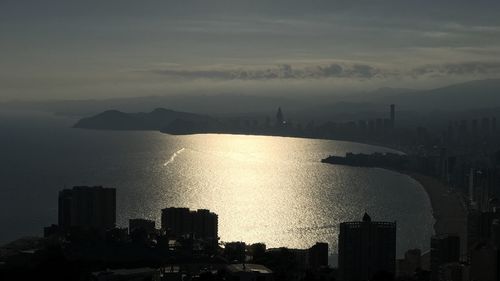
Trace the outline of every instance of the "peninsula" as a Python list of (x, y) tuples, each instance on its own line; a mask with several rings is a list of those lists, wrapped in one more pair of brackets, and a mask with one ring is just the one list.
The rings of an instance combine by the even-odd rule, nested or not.
[(383, 167), (393, 169), (400, 169), (407, 166), (408, 162), (408, 158), (405, 154), (389, 153), (384, 153), (362, 154), (346, 153), (346, 157), (336, 156), (332, 155), (320, 161), (324, 163), (344, 165), (362, 167)]

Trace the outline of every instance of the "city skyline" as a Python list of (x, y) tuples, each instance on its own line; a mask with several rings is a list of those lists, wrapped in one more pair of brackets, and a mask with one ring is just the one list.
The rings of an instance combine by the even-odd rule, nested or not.
[(85, 0), (0, 0), (0, 228), (0, 280), (159, 281), (500, 281), (500, 47), (500, 0), (313, 0)]

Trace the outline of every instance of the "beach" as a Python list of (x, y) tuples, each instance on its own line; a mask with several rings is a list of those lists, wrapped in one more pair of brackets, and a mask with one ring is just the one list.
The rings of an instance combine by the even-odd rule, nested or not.
[(431, 203), (435, 220), (434, 229), (436, 235), (447, 234), (457, 234), (460, 236), (461, 244), (461, 250), (462, 254), (466, 254), (467, 244), (467, 212), (460, 196), (456, 191), (451, 191), (450, 188), (438, 180), (432, 177), (410, 172), (405, 172), (405, 174), (411, 177), (421, 184), (427, 193)]

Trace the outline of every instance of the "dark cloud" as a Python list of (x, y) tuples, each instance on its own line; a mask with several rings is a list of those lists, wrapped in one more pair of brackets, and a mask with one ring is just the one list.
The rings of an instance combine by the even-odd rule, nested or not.
[(384, 75), (383, 71), (376, 67), (364, 64), (347, 64), (331, 63), (333, 64), (294, 67), (289, 64), (283, 64), (273, 67), (269, 67), (246, 69), (244, 67), (217, 69), (206, 69), (202, 70), (196, 69), (187, 70), (171, 69), (159, 69), (151, 70), (148, 72), (174, 77), (188, 79), (203, 79), (226, 80), (263, 80), (286, 79), (310, 79), (333, 78), (360, 78), (369, 79)]
[(366, 64), (359, 64), (335, 63), (318, 65), (294, 66), (290, 64), (284, 64), (273, 67), (250, 68), (240, 67), (229, 68), (231, 67), (199, 70), (200, 69), (161, 69), (150, 70), (147, 72), (183, 79), (235, 80), (265, 80), (288, 79), (315, 79), (338, 78), (363, 79), (402, 78), (416, 78), (429, 77), (441, 75), (446, 76), (476, 76), (496, 74), (500, 75), (500, 62), (463, 62), (461, 63), (429, 64), (408, 69), (397, 69)]
[(442, 64), (426, 65), (414, 68), (411, 73), (415, 77), (427, 76), (446, 75), (481, 75), (496, 74), (500, 74), (500, 62), (464, 62), (462, 63), (450, 63)]
[[(22, 0), (0, 0), (0, 51), (1, 70), (0, 101), (8, 94), (12, 97), (49, 98), (56, 93), (74, 93), (72, 97), (84, 98), (90, 93), (85, 87), (91, 86), (96, 93), (110, 93), (113, 85), (128, 83), (121, 91), (132, 89), (130, 85), (150, 89), (151, 93), (162, 93), (167, 90), (199, 87), (203, 89), (213, 81), (276, 81), (293, 90), (296, 85), (279, 81), (308, 81), (311, 88), (324, 83), (329, 89), (343, 84), (352, 87), (365, 87), (369, 84), (409, 87), (414, 85), (400, 85), (409, 82), (428, 89), (434, 81), (453, 82), (460, 80), (500, 77), (499, 61), (500, 49), (500, 0), (421, 0), (319, 0), (315, 1), (293, 0), (95, 0)], [(138, 75), (129, 75), (130, 69), (145, 69)], [(233, 87), (232, 83), (212, 83), (218, 87)], [(260, 83), (259, 87), (272, 87), (274, 83)], [(160, 67), (158, 62), (171, 62)], [(113, 95), (123, 95), (117, 90)]]

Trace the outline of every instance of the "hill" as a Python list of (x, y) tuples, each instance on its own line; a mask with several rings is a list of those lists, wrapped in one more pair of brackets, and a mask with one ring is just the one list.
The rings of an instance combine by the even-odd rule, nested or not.
[(389, 95), (374, 100), (374, 102), (381, 103), (394, 103), (409, 110), (420, 111), (434, 111), (438, 110), (451, 111), (459, 111), (500, 106), (500, 79), (490, 79), (488, 80), (479, 80), (467, 82), (429, 90), (423, 90), (411, 92), (397, 93), (391, 91)]
[(115, 110), (109, 110), (91, 117), (81, 119), (72, 127), (86, 129), (109, 130), (158, 130), (175, 134), (177, 129), (182, 129), (182, 133), (188, 133), (185, 127), (179, 128), (178, 124), (202, 124), (206, 127), (213, 126), (219, 122), (215, 119), (207, 116), (184, 112), (180, 112), (162, 108), (158, 108), (148, 113), (126, 113)]

